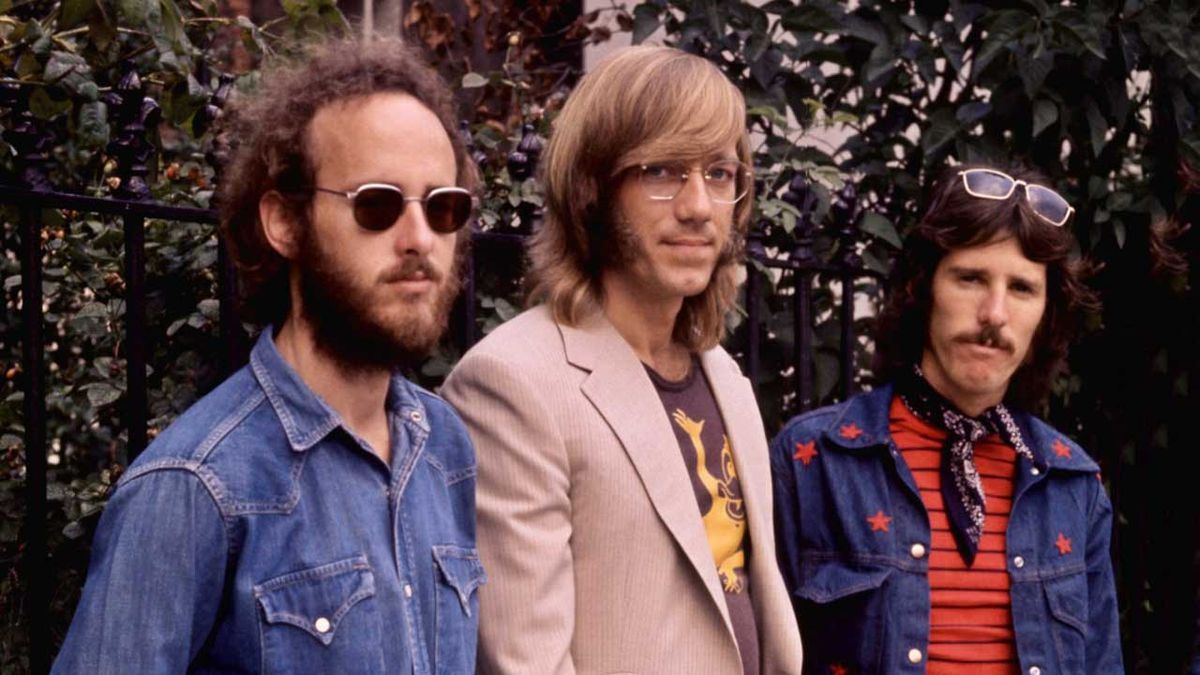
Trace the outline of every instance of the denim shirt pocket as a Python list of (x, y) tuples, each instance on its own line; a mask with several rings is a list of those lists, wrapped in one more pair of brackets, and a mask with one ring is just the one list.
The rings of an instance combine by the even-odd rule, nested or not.
[(1061, 672), (1067, 674), (1084, 674), (1083, 656), (1086, 652), (1088, 606), (1087, 601), (1088, 588), (1085, 569), (1081, 569), (1044, 579), (1042, 585), (1051, 620), (1049, 628), (1057, 655)]
[(435, 573), (439, 582), (436, 589), (436, 619), (435, 672), (444, 674), (474, 672), (478, 625), (478, 598), (475, 592), (480, 585), (486, 582), (486, 575), (476, 549), (449, 545), (434, 545), (432, 551)]
[(262, 672), (267, 673), (351, 672), (358, 673), (382, 673), (381, 620), (371, 599), (375, 594), (374, 574), (365, 555), (358, 556), (286, 574), (253, 586), (253, 594), (261, 608), (260, 635), (262, 650)]
[(852, 562), (838, 559), (808, 560), (802, 564), (800, 582), (793, 592), (796, 597), (797, 618), (800, 624), (805, 658), (804, 671), (826, 673), (844, 668), (851, 672), (880, 672), (884, 648), (884, 620), (886, 609), (886, 595), (881, 588), (893, 571), (890, 566)]

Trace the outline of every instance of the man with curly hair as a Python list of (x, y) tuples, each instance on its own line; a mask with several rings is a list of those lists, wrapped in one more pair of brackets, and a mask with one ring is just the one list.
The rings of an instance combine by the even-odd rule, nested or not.
[(1110, 545), (1112, 510), (1095, 463), (1071, 438), (1026, 412), (1040, 407), (1063, 363), (1080, 311), (1095, 305), (1094, 295), (1080, 282), (1080, 262), (1071, 258), (1072, 238), (1066, 226), (1074, 209), (1032, 171), (973, 166), (953, 168), (934, 189), (931, 207), (904, 244), (876, 340), (886, 385), (837, 405), (804, 414), (791, 421), (771, 445), (780, 564), (800, 622), (808, 673), (1120, 673), (1122, 669)]
[(239, 268), (244, 311), (264, 327), (246, 366), (185, 412), (129, 467), (116, 487), (96, 533), (91, 568), (76, 615), (54, 670), (60, 673), (471, 673), (474, 669), (478, 606), (475, 590), (485, 579), (475, 548), (473, 449), (462, 422), (446, 403), (398, 374), (432, 347), (442, 333), (458, 286), (457, 259), (467, 239), (461, 229), (471, 217), (475, 174), (456, 131), (451, 93), (419, 56), (396, 41), (330, 43), (314, 48), (302, 59), (267, 71), (256, 95), (236, 103), (230, 134), (237, 145), (221, 187), (221, 227)]

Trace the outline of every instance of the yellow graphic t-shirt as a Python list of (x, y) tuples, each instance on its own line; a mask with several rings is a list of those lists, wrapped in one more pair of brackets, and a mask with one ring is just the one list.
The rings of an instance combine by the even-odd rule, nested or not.
[(759, 642), (747, 568), (750, 550), (744, 499), (732, 449), (716, 402), (698, 361), (694, 359), (688, 375), (681, 381), (668, 381), (648, 367), (648, 373), (660, 396), (679, 445), (694, 491), (716, 569), (725, 594), (726, 603), (742, 657), (744, 674), (755, 675), (759, 672)]

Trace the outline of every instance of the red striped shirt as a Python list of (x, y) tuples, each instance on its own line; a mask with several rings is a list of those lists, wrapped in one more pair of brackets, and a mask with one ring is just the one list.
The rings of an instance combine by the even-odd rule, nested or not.
[(927, 674), (1011, 675), (1019, 672), (1012, 622), (1009, 577), (1006, 570), (1005, 540), (1014, 484), (1016, 452), (995, 434), (975, 443), (974, 450), (975, 461), (983, 483), (986, 500), (985, 526), (974, 565), (968, 569), (957, 549), (943, 505), (939, 471), (945, 431), (917, 419), (897, 396), (890, 407), (890, 432), (914, 478), (929, 516), (932, 529), (929, 556), (929, 579), (931, 595), (930, 637), (927, 666)]

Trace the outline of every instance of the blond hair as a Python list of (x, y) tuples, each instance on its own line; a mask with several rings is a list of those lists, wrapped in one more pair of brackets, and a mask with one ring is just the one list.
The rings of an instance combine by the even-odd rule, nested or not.
[[(704, 159), (734, 144), (741, 162), (751, 165), (743, 96), (713, 64), (702, 58), (672, 48), (640, 46), (621, 51), (582, 78), (557, 119), (540, 170), (546, 193), (545, 222), (532, 238), (529, 302), (547, 302), (557, 322), (573, 326), (585, 313), (597, 307), (601, 296), (600, 277), (606, 261), (603, 242), (613, 226), (612, 207), (619, 177), (623, 171), (648, 161)], [(717, 345), (725, 334), (725, 316), (736, 300), (738, 266), (753, 200), (752, 190), (734, 206), (730, 249), (721, 258), (705, 291), (685, 299), (673, 332), (674, 339), (690, 349), (700, 351)]]

